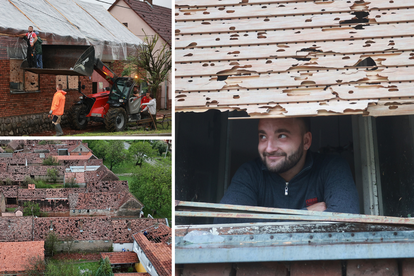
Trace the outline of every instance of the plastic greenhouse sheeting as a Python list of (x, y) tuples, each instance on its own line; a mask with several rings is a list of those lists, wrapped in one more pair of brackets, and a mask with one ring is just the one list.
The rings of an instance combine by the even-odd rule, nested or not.
[(93, 45), (95, 48), (95, 55), (102, 60), (106, 61), (126, 59), (128, 52), (143, 42), (131, 32), (108, 12), (102, 5), (89, 3), (76, 0), (0, 0), (0, 50), (7, 48), (8, 58), (16, 58), (21, 59), (25, 58), (26, 52), (26, 41), (18, 37), (19, 35), (27, 32), (28, 26), (33, 26), (35, 31), (39, 31), (40, 37), (44, 40), (44, 44), (67, 45)]

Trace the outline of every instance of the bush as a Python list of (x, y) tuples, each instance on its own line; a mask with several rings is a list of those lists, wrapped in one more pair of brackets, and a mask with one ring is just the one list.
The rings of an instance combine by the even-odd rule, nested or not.
[(36, 188), (53, 188), (53, 186), (49, 184), (48, 185), (45, 181), (41, 180), (37, 180), (37, 182), (35, 179), (34, 183), (35, 181)]
[(114, 275), (112, 271), (111, 265), (109, 260), (107, 256), (106, 258), (100, 261), (100, 266), (97, 271), (96, 270), (95, 276), (112, 276)]
[(58, 159), (52, 156), (49, 156), (43, 160), (42, 164), (45, 165), (50, 166), (59, 165), (59, 163)]
[(46, 265), (44, 260), (39, 256), (34, 256), (36, 257), (33, 257), (28, 260), (28, 264), (26, 268), (25, 269), (24, 275), (31, 276), (39, 276), (44, 275), (44, 271), (46, 270)]
[(8, 176), (5, 181), (5, 184), (8, 185), (12, 185), (12, 181)]
[(65, 187), (68, 188), (74, 188), (75, 186), (79, 187), (79, 184), (78, 186), (74, 177), (72, 177), (67, 181), (65, 183)]
[[(53, 257), (56, 252), (56, 247), (58, 242), (60, 241), (58, 236), (57, 235), (54, 231), (50, 231), (48, 234), (47, 238), (46, 238), (44, 246), (45, 246), (45, 255), (49, 257)], [(55, 274), (58, 275), (60, 274)]]

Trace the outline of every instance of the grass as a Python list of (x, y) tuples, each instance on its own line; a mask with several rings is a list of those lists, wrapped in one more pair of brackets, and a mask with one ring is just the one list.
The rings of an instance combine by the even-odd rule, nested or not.
[(47, 184), (47, 183), (41, 180), (37, 181), (36, 182), (36, 188), (62, 188), (65, 186), (61, 183)]
[[(112, 168), (112, 172), (116, 174), (131, 173), (134, 171), (135, 171), (136, 166), (134, 161), (127, 161), (129, 162), (124, 162), (121, 164)], [(104, 162), (104, 166), (105, 164), (109, 169), (110, 165), (109, 162)]]
[(6, 208), (6, 212), (14, 212), (16, 208)]
[(70, 135), (73, 136), (118, 136), (139, 135), (144, 135), (148, 136), (157, 135), (161, 135), (166, 134), (171, 135), (172, 130), (171, 125), (171, 123), (169, 127), (164, 129), (159, 127), (159, 125), (156, 127), (159, 129), (150, 131), (145, 131), (144, 127), (134, 130), (128, 130), (120, 132), (109, 132), (103, 129), (100, 129), (95, 131), (78, 134)]
[(90, 262), (85, 262), (77, 264), (75, 265), (81, 270), (85, 270), (87, 269), (92, 272), (92, 275), (94, 275), (96, 271), (99, 267), (99, 261), (92, 261)]
[(134, 179), (133, 178), (132, 176), (119, 176), (119, 179), (123, 181), (128, 181), (128, 183), (132, 183), (130, 182)]

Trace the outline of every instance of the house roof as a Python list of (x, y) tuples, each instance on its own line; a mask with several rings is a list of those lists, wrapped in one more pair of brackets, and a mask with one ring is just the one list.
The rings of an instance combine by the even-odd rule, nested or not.
[(93, 156), (92, 152), (90, 152), (84, 155), (61, 155), (53, 156), (56, 158), (60, 161), (61, 160), (88, 160)]
[(414, 12), (411, 1), (406, 0), (398, 1), (285, 1), (282, 6), (277, 0), (243, 3), (239, 0), (176, 0), (175, 18), (176, 112), (189, 111), (202, 112), (210, 109), (244, 111), (252, 117), (275, 117), (356, 114), (379, 116), (414, 114), (414, 103), (411, 98), (414, 94), (413, 76), (414, 61), (412, 53), (414, 23), (409, 20)]
[[(172, 32), (171, 33), (172, 27), (172, 10), (168, 8), (152, 4), (152, 5), (145, 1), (133, 0), (125, 0), (124, 2), (141, 18), (165, 41), (171, 46)], [(117, 5), (120, 0), (116, 0), (108, 10), (109, 12), (116, 5)]]
[(2, 260), (0, 263), (0, 272), (17, 272), (25, 270), (29, 261), (33, 257), (38, 256), (42, 259), (44, 259), (44, 241), (32, 241), (28, 242), (0, 242), (0, 259)]
[(144, 234), (144, 231), (134, 234), (133, 237), (139, 245), (150, 262), (160, 276), (172, 275), (172, 261), (171, 238), (171, 228), (162, 224), (157, 225), (159, 226), (154, 226), (145, 230), (148, 233), (146, 237)]
[(107, 257), (108, 257), (111, 264), (123, 264), (138, 263), (139, 261), (136, 253), (131, 251), (132, 252), (112, 252), (108, 253), (106, 252), (100, 253), (102, 259), (104, 259)]
[[(68, 1), (53, 0), (45, 1), (36, 0), (34, 1), (19, 1), (13, 2), (5, 0), (0, 0), (1, 5), (0, 18), (0, 32), (4, 34), (11, 34), (9, 45), (15, 47), (25, 48), (25, 41), (17, 37), (11, 38), (16, 34), (27, 32), (28, 26), (33, 26), (35, 30), (38, 30), (45, 44), (54, 44), (61, 45), (65, 44), (88, 45), (96, 45), (95, 53), (97, 57), (102, 57), (104, 53), (107, 55), (104, 60), (117, 60), (126, 58), (127, 53), (126, 48), (130, 46), (142, 45), (142, 41), (117, 20), (101, 5), (78, 0)], [(20, 53), (15, 53), (16, 58), (20, 57)]]

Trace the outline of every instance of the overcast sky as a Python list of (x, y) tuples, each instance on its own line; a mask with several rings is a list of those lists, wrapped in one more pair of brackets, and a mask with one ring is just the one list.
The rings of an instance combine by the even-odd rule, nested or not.
[[(107, 10), (115, 0), (82, 0), (80, 1), (90, 2), (98, 4), (102, 4)], [(166, 7), (168, 8), (172, 8), (172, 0), (153, 0), (153, 4)], [(111, 4), (106, 4), (103, 2), (109, 3)]]

